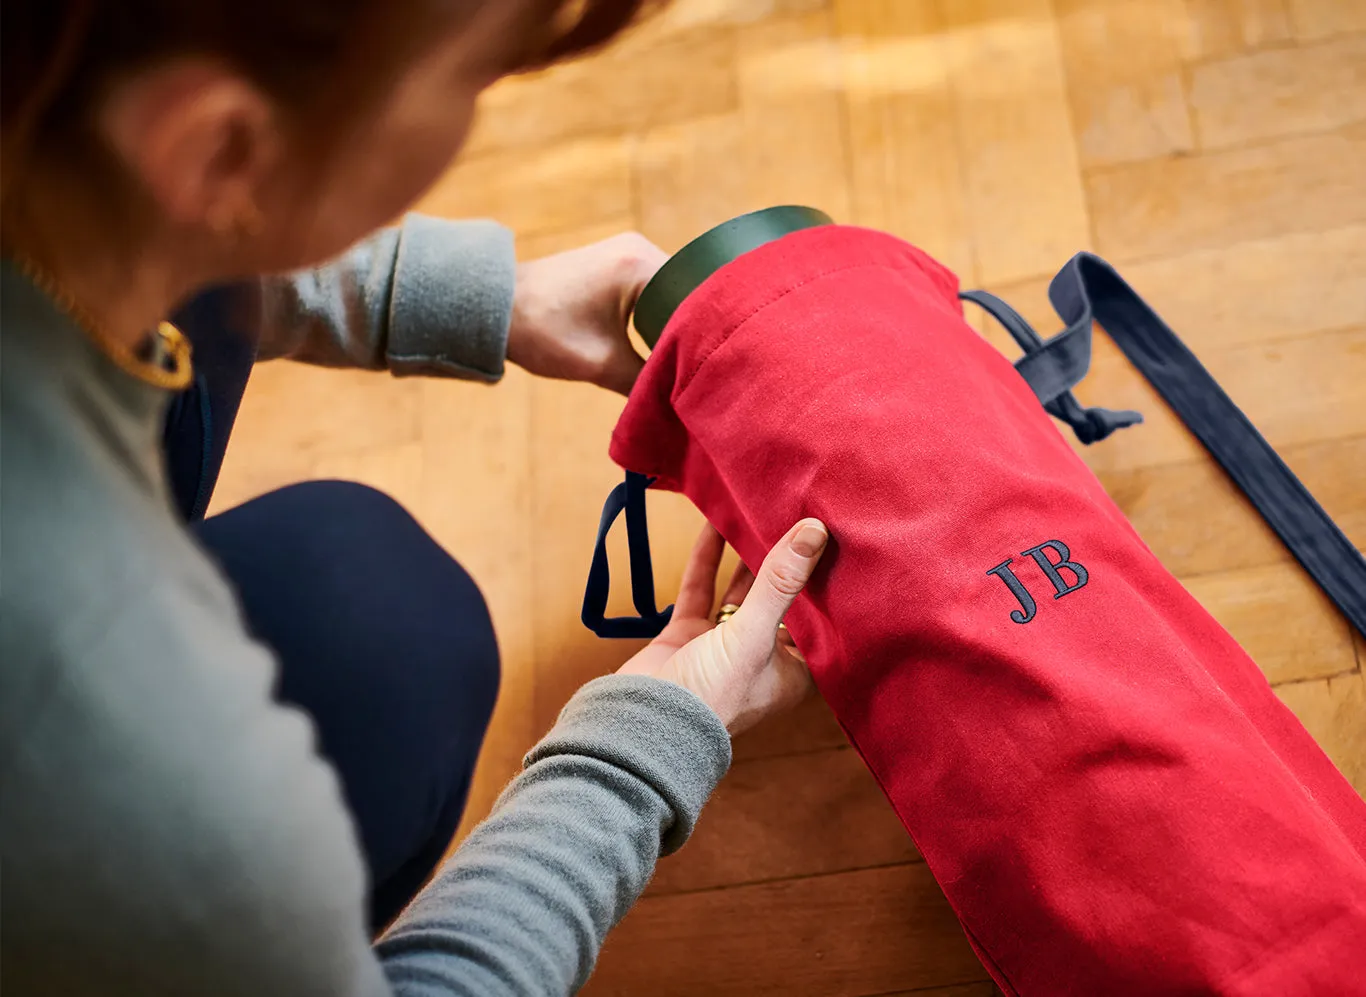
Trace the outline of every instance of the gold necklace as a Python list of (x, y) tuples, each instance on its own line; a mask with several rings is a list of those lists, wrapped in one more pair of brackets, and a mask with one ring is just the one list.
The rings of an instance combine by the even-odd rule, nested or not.
[(28, 256), (12, 256), (12, 260), (28, 280), (46, 295), (79, 326), (100, 350), (123, 371), (136, 378), (161, 389), (179, 391), (189, 386), (193, 376), (190, 342), (176, 326), (164, 320), (150, 336), (147, 349), (136, 351), (106, 332), (98, 321), (44, 269)]

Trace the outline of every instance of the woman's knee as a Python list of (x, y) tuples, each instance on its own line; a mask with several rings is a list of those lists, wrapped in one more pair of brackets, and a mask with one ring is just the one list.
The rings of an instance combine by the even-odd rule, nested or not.
[(486, 600), (467, 571), (439, 545), (400, 503), (377, 489), (354, 482), (326, 480), (296, 484), (262, 496), (200, 524), (199, 533), (237, 585), (250, 620), (257, 625), (264, 619), (277, 634), (259, 634), (278, 643), (281, 611), (289, 606), (287, 625), (333, 628), (333, 642), (361, 642), (367, 654), (402, 659), (403, 672), (427, 688), (435, 706), (457, 703), (468, 722), (486, 724), (496, 698), (499, 679), (498, 648)]

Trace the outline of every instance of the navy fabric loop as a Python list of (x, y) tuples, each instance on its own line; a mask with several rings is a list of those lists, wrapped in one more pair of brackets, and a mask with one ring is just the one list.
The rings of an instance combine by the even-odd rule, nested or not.
[(1358, 631), (1366, 635), (1366, 560), (1179, 337), (1107, 262), (1092, 254), (1080, 253), (1053, 279), (1049, 294), (1055, 309), (1069, 327), (1098, 323), (1235, 482), (1300, 563)]
[[(662, 631), (671, 618), (673, 606), (660, 610), (656, 609), (652, 561), (649, 544), (645, 494), (653, 479), (627, 470), (624, 482), (615, 487), (605, 503), (600, 521), (584, 597), (581, 619), (585, 626), (599, 637), (616, 639), (629, 638), (652, 638)], [(624, 511), (626, 520), (633, 604), (640, 617), (605, 617), (610, 587), (610, 569), (606, 540), (612, 526)]]
[(1025, 353), (1014, 365), (1049, 414), (1070, 426), (1080, 441), (1087, 445), (1104, 439), (1116, 430), (1142, 422), (1141, 413), (1128, 410), (1112, 410), (1100, 407), (1086, 408), (1073, 395), (1071, 389), (1083, 380), (1090, 367), (1092, 327), (1090, 320), (1073, 322), (1062, 332), (1045, 341), (1018, 312), (997, 296), (985, 291), (965, 291), (959, 297), (983, 308), (1003, 326)]

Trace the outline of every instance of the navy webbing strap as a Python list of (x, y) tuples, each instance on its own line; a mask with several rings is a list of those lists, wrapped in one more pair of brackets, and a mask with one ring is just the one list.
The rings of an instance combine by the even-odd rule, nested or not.
[(1082, 407), (1071, 391), (1085, 376), (1090, 366), (1092, 327), (1091, 321), (1079, 321), (1045, 341), (1020, 314), (999, 297), (984, 291), (965, 291), (959, 297), (977, 304), (993, 316), (1009, 333), (1025, 353), (1014, 365), (1049, 414), (1069, 425), (1082, 443), (1087, 445), (1104, 439), (1116, 430), (1142, 422), (1141, 414), (1134, 411)]
[(1109, 264), (1095, 255), (1083, 252), (1072, 259), (1050, 284), (1050, 300), (1069, 329), (1098, 323), (1235, 482), (1292, 553), (1357, 630), (1366, 635), (1366, 561), (1270, 445), (1182, 341)]
[[(654, 480), (628, 470), (623, 483), (613, 489), (603, 509), (586, 587), (581, 618), (586, 627), (602, 638), (652, 638), (662, 631), (671, 617), (673, 606), (660, 611), (656, 607), (644, 492)], [(606, 611), (610, 586), (610, 571), (606, 540), (612, 524), (625, 511), (633, 603), (640, 617), (606, 618)]]

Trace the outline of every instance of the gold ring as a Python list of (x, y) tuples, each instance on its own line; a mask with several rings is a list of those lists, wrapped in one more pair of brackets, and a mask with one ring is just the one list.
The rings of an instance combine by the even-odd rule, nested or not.
[(727, 603), (722, 606), (716, 615), (716, 622), (718, 625), (724, 623), (740, 609), (739, 605)]

